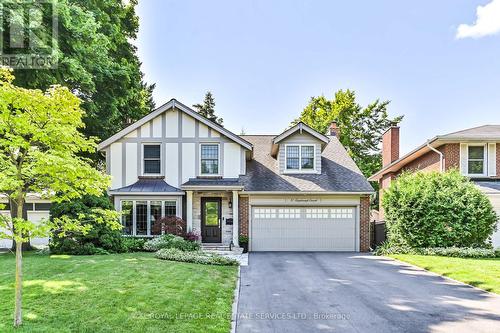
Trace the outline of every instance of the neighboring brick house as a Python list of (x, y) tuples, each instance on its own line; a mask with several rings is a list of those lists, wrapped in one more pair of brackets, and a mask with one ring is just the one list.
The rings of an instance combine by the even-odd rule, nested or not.
[[(370, 177), (369, 181), (378, 181), (380, 186), (379, 198), (381, 203), (384, 191), (399, 174), (404, 171), (436, 171), (440, 172), (452, 169), (457, 169), (464, 175), (470, 178), (490, 199), (495, 210), (500, 214), (500, 125), (486, 125), (434, 137), (404, 156), (399, 157), (399, 148), (400, 128), (396, 126), (391, 127), (383, 135), (382, 146), (382, 169)], [(496, 232), (492, 237), (494, 246), (500, 246), (500, 232)], [(380, 203), (379, 210), (379, 219), (384, 220), (383, 210)]]
[(108, 193), (112, 196), (117, 210), (122, 212), (123, 232), (129, 236), (152, 237), (152, 223), (163, 216), (174, 215), (185, 218), (188, 230), (200, 232), (202, 242), (226, 246), (230, 244), (238, 245), (239, 235), (248, 235), (250, 251), (369, 251), (369, 196), (374, 191), (336, 136), (337, 127), (333, 125), (328, 136), (300, 123), (277, 135), (237, 135), (204, 117), (178, 101), (172, 100), (100, 144), (98, 149), (106, 154), (107, 171), (112, 177), (112, 186)]

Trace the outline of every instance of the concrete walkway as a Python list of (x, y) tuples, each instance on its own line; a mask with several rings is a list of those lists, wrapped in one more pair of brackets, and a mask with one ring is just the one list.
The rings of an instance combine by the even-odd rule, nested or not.
[(500, 296), (485, 292), (460, 283), (454, 282), (423, 270), (386, 258), (356, 253), (251, 253), (249, 266), (241, 268), (241, 283), (236, 332), (395, 332), (474, 332), (500, 332)]
[(207, 250), (203, 250), (206, 252), (214, 253), (225, 257), (237, 260), (240, 264), (240, 266), (248, 266), (248, 253), (242, 253), (242, 250), (238, 248), (232, 251), (227, 251)]

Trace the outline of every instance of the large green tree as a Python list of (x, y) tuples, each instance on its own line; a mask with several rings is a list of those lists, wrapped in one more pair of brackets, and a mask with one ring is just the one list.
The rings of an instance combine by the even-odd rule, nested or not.
[[(44, 91), (17, 87), (12, 82), (14, 78), (9, 70), (0, 68), (0, 194), (7, 197), (11, 206), (11, 215), (0, 217), (0, 238), (9, 238), (15, 242), (16, 258), (14, 326), (19, 326), (22, 322), (22, 244), (32, 237), (47, 236), (50, 231), (80, 230), (85, 232), (89, 229), (81, 226), (78, 220), (64, 217), (36, 224), (22, 217), (27, 193), (36, 193), (57, 202), (80, 197), (85, 194), (102, 195), (110, 183), (109, 176), (91, 166), (90, 159), (81, 156), (83, 152), (91, 153), (96, 151), (95, 138), (88, 139), (79, 130), (85, 126), (82, 120), (84, 113), (80, 108), (80, 100), (65, 87), (55, 86)], [(95, 217), (108, 221), (114, 221), (115, 228), (120, 228), (118, 221), (109, 216), (118, 213), (110, 211), (101, 211)]]
[(199, 103), (192, 106), (197, 110), (199, 114), (218, 124), (222, 126), (224, 120), (216, 115), (215, 114), (215, 100), (211, 92), (209, 90), (205, 95), (203, 103)]
[(301, 121), (322, 133), (327, 133), (331, 122), (336, 121), (340, 130), (339, 139), (361, 170), (365, 176), (369, 176), (381, 168), (381, 157), (380, 146), (383, 132), (393, 124), (401, 121), (402, 115), (391, 119), (387, 112), (387, 107), (390, 102), (377, 100), (364, 107), (357, 103), (355, 92), (351, 90), (339, 90), (334, 95), (333, 99), (329, 99), (324, 96), (312, 97), (309, 103), (302, 112), (299, 118), (294, 123)]
[[(136, 54), (136, 47), (131, 43), (137, 36), (139, 22), (135, 10), (137, 0), (124, 1), (108, 0), (58, 0), (56, 4), (58, 21), (57, 51), (57, 67), (49, 69), (18, 69), (14, 71), (16, 85), (27, 88), (44, 90), (54, 84), (65, 86), (82, 100), (82, 107), (85, 111), (84, 123), (87, 125), (81, 129), (85, 135), (104, 139), (119, 131), (127, 122), (137, 120), (146, 114), (153, 108), (152, 91), (155, 85), (149, 85), (144, 82), (139, 60)], [(54, 38), (50, 34), (52, 20), (47, 20), (45, 28), (37, 31), (41, 40)], [(9, 53), (9, 43), (4, 39), (4, 50)], [(47, 6), (39, 8), (47, 11)], [(51, 45), (50, 41), (45, 40), (46, 44)], [(35, 1), (31, 6), (37, 5)]]

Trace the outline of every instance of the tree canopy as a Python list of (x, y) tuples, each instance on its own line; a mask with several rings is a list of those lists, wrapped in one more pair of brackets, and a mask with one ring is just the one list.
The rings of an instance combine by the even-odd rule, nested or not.
[(211, 92), (209, 90), (205, 95), (203, 103), (199, 103), (192, 106), (197, 110), (199, 114), (218, 124), (222, 126), (224, 120), (216, 115), (215, 114), (215, 100)]
[(136, 47), (130, 42), (137, 37), (139, 21), (135, 11), (137, 0), (126, 1), (106, 0), (59, 0), (56, 5), (59, 24), (56, 53), (58, 57), (57, 67), (52, 69), (15, 69), (15, 84), (25, 88), (45, 90), (55, 83), (69, 88), (71, 92), (80, 98), (82, 102), (81, 106), (86, 112), (83, 120), (86, 126), (79, 129), (86, 135), (105, 139), (123, 128), (125, 123), (139, 119), (153, 109), (152, 91), (154, 86), (144, 82), (139, 60), (136, 54)]
[(383, 132), (393, 124), (401, 121), (402, 115), (391, 119), (387, 112), (387, 107), (391, 101), (381, 101), (378, 99), (364, 107), (357, 103), (355, 91), (350, 90), (339, 90), (334, 95), (333, 99), (329, 99), (324, 96), (312, 97), (308, 105), (305, 107), (300, 116), (294, 123), (301, 121), (318, 131), (326, 134), (332, 121), (336, 121), (340, 130), (339, 139), (361, 170), (365, 176), (369, 176), (378, 170), (381, 166), (381, 155), (379, 146), (382, 139)]
[[(80, 197), (85, 194), (102, 195), (110, 183), (110, 177), (94, 168), (88, 158), (82, 157), (82, 153), (93, 153), (96, 149), (95, 138), (88, 139), (78, 130), (84, 127), (83, 119), (84, 113), (80, 108), (80, 100), (65, 87), (55, 86), (45, 91), (21, 88), (12, 84), (14, 77), (8, 69), (0, 69), (0, 171), (0, 194), (7, 197), (11, 206), (11, 216), (0, 215), (0, 238), (9, 238), (16, 242), (16, 279), (15, 326), (21, 325), (22, 253), (22, 243), (27, 241), (32, 237), (45, 237), (51, 231), (80, 230), (85, 233), (89, 228), (82, 227), (78, 220), (64, 217), (36, 224), (23, 218), (23, 207), (28, 193), (35, 193), (57, 202)], [(97, 219), (112, 221), (119, 229), (116, 212), (100, 210), (100, 216), (95, 215)]]

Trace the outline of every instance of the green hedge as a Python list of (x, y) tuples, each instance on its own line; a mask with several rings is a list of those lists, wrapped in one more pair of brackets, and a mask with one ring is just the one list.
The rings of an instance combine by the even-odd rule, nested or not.
[(388, 241), (393, 246), (424, 248), (433, 247), (488, 247), (490, 237), (495, 229), (497, 217), (488, 198), (469, 180), (454, 170), (446, 173), (405, 173), (399, 176), (384, 193), (382, 202), (385, 214)]
[(170, 248), (168, 249), (162, 249), (156, 252), (155, 256), (160, 259), (174, 261), (194, 263), (201, 264), (212, 265), (231, 266), (235, 266), (240, 264), (237, 260), (224, 257), (216, 254), (199, 251), (184, 251), (177, 249)]
[(463, 248), (457, 247), (450, 247), (444, 248), (440, 247), (432, 248), (415, 248), (400, 246), (390, 246), (388, 242), (377, 248), (374, 253), (377, 255), (404, 254), (439, 256), (467, 258), (493, 258), (500, 257), (500, 250), (494, 250), (490, 248), (475, 248), (467, 247)]

